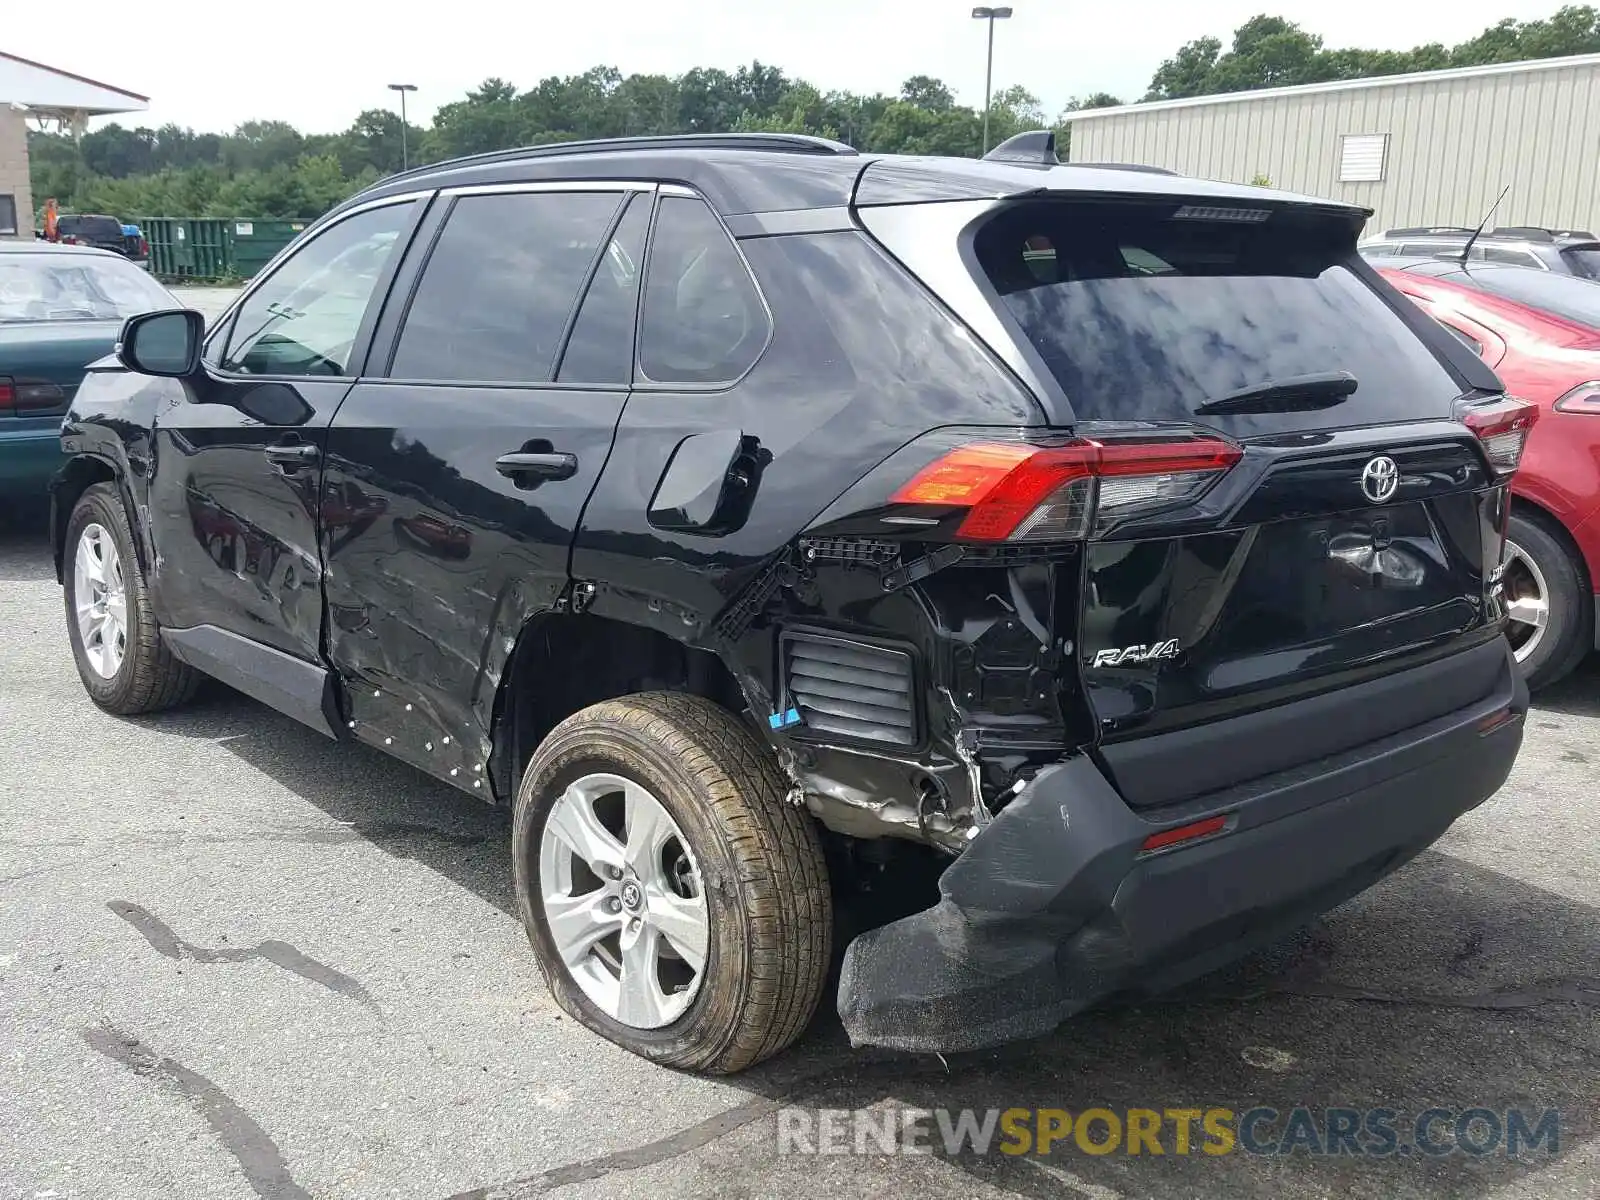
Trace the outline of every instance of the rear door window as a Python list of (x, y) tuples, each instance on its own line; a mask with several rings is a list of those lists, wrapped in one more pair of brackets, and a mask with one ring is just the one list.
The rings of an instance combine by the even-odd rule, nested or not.
[(1358, 378), (1358, 390), (1335, 407), (1309, 411), (1206, 417), (1207, 422), (1244, 432), (1343, 426), (1444, 415), (1461, 389), (1444, 364), (1362, 277), (1347, 227), (1316, 213), (1280, 212), (1260, 223), (1181, 218), (1176, 205), (1048, 201), (1010, 207), (979, 230), (975, 243), (978, 263), (1004, 306), (1064, 390), (1076, 420), (1191, 422), (1198, 407), (1244, 389), (1305, 375), (1344, 371)]
[(652, 201), (648, 195), (638, 195), (631, 202), (598, 262), (562, 357), (557, 377), (561, 383), (624, 386), (631, 382), (636, 314), (645, 240)]
[(552, 379), (561, 342), (581, 290), (623, 198), (619, 193), (554, 191), (463, 196), (457, 200), (428, 259), (403, 324), (389, 374), (396, 378), (443, 382), (542, 383)]
[(697, 197), (665, 196), (661, 201), (651, 248), (641, 318), (639, 361), (642, 372), (652, 382), (708, 385), (733, 383), (752, 366), (765, 347), (770, 329), (764, 304), (738, 250), (711, 209)]

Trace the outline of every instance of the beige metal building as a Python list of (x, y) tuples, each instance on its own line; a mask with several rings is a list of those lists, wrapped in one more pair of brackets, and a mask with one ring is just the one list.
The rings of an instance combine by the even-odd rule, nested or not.
[(0, 50), (0, 238), (33, 238), (35, 207), (47, 198), (34, 196), (31, 184), (27, 139), (29, 125), (82, 135), (90, 117), (146, 110), (149, 98), (23, 58)]
[(1078, 112), (1071, 120), (1071, 158), (1082, 162), (1115, 161), (1162, 166), (1195, 176), (1244, 183), (1269, 181), (1275, 187), (1353, 202), (1375, 210), (1367, 235), (1395, 226), (1477, 225), (1505, 186), (1510, 188), (1493, 224), (1593, 229), (1600, 225), (1600, 59), (1599, 54), (1173, 100)]

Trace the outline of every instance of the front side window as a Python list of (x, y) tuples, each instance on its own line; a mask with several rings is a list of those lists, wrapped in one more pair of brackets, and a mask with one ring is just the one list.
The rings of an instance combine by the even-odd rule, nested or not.
[(661, 201), (650, 255), (641, 320), (639, 357), (642, 374), (658, 383), (712, 384), (733, 382), (752, 366), (765, 347), (769, 330), (765, 308), (740, 254), (710, 208), (696, 197), (668, 196)]
[(618, 192), (571, 192), (555, 191), (464, 196), (457, 200), (431, 253), (400, 333), (390, 375), (396, 378), (446, 382), (538, 383), (551, 381), (560, 344), (580, 292), (623, 197)]
[(415, 201), (366, 210), (337, 223), (305, 244), (248, 297), (238, 310), (220, 366), (225, 370), (247, 374), (306, 376), (344, 376), (352, 370), (351, 356), (364, 317), (384, 271), (398, 249), (400, 235), (409, 227)]

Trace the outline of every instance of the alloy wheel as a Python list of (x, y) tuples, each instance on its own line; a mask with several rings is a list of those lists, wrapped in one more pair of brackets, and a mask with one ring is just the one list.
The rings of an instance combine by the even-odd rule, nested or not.
[(90, 523), (81, 530), (74, 556), (74, 599), (79, 632), (85, 655), (92, 669), (103, 678), (110, 679), (117, 675), (126, 656), (128, 627), (126, 584), (118, 550), (110, 533), (99, 523)]
[(1543, 572), (1531, 556), (1518, 544), (1508, 541), (1506, 545), (1503, 587), (1510, 621), (1508, 635), (1517, 661), (1522, 662), (1532, 655), (1544, 638), (1549, 619), (1549, 587)]
[(554, 802), (545, 824), (540, 847), (540, 898), (551, 939), (565, 967), (590, 1001), (613, 1020), (636, 1029), (659, 1029), (682, 1017), (700, 988), (708, 951), (710, 922), (701, 874), (688, 840), (661, 802), (643, 785), (614, 774), (589, 774), (572, 782)]

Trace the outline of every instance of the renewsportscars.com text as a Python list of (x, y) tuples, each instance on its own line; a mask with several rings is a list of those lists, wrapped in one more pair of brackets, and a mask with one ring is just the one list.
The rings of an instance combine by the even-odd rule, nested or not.
[(1556, 1110), (1432, 1107), (1410, 1115), (1388, 1108), (1228, 1107), (1089, 1109), (1023, 1108), (972, 1110), (902, 1108), (888, 1105), (864, 1109), (783, 1108), (777, 1111), (777, 1148), (780, 1153), (847, 1155), (919, 1154), (1048, 1155), (1057, 1151), (1095, 1155), (1163, 1156), (1286, 1155), (1298, 1154), (1373, 1158), (1452, 1155), (1555, 1156), (1560, 1151), (1560, 1113)]

